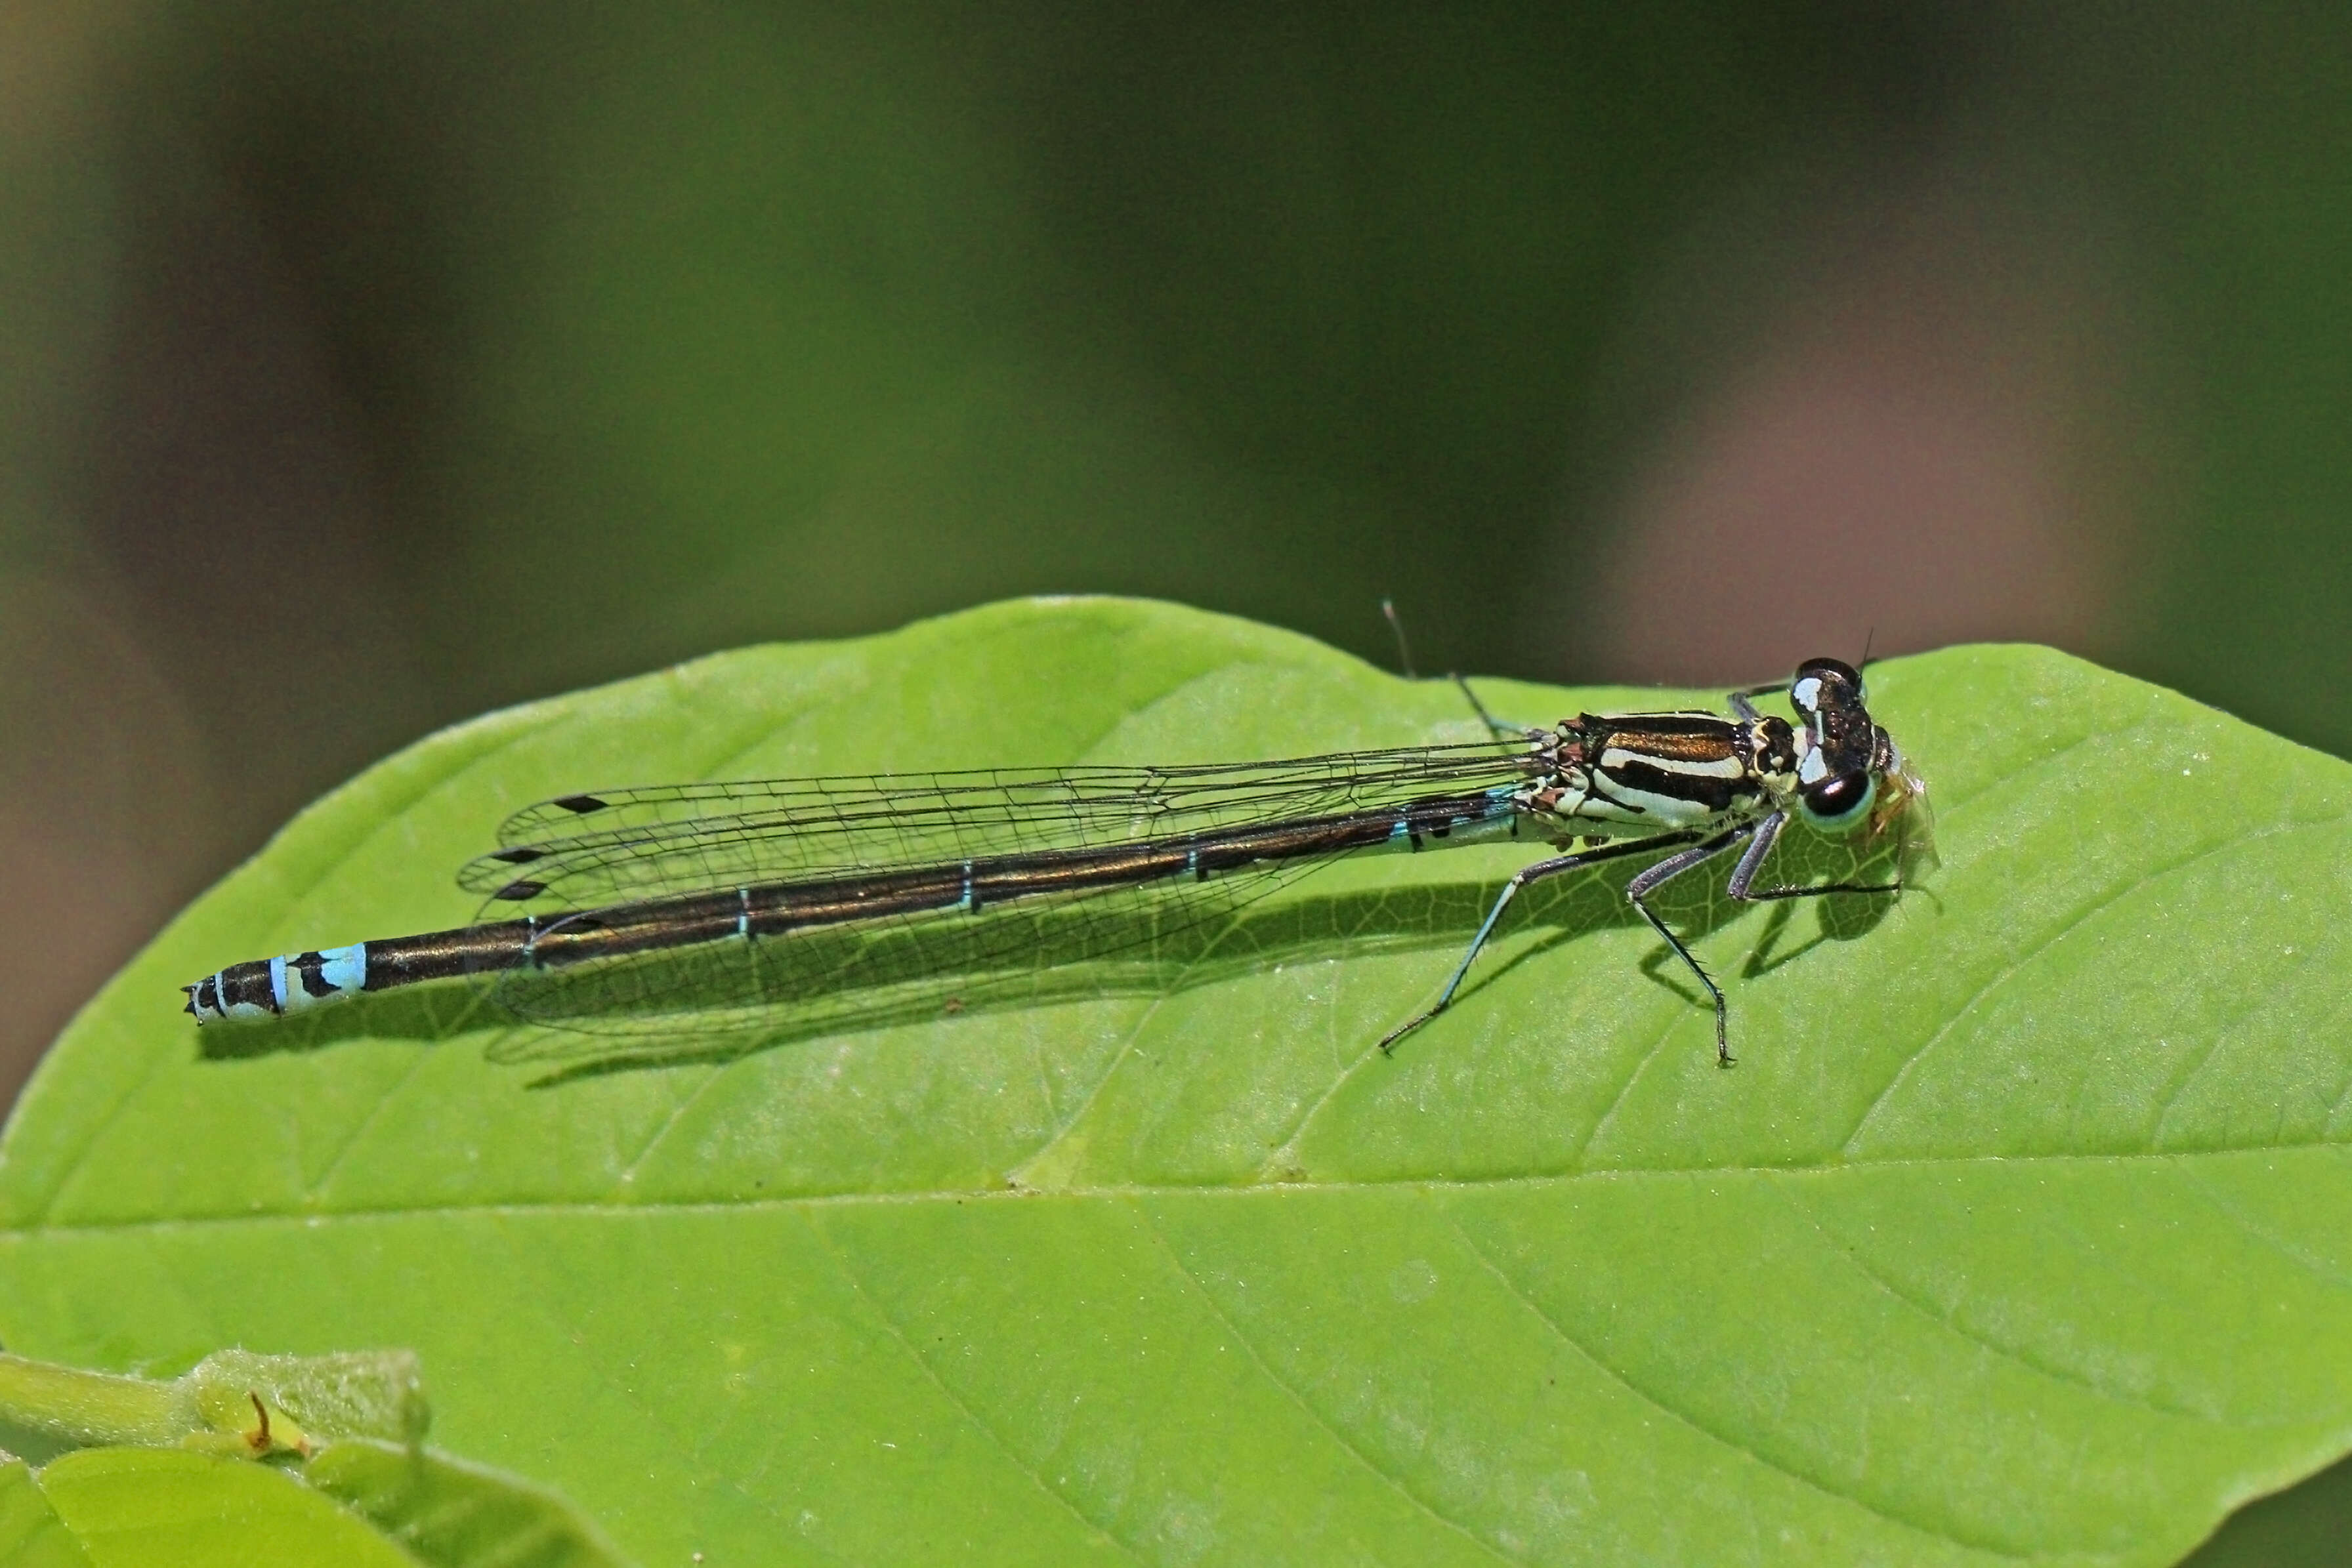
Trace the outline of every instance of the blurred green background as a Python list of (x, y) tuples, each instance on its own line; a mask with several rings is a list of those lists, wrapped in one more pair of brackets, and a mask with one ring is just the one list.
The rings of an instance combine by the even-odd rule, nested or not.
[(1379, 601), (1395, 595), (1423, 665), (1564, 680), (1765, 680), (1802, 656), (2031, 636), (2168, 684), (2315, 745), (2352, 752), (2352, 20), (2322, 6), (1294, 6), (221, 4), (16, 0), (0, 11), (0, 1051), (8, 1084), (120, 959), (307, 800), (397, 745), (464, 715), (751, 640), (849, 635), (1010, 593), (1160, 594), (1279, 622), (1391, 663)]

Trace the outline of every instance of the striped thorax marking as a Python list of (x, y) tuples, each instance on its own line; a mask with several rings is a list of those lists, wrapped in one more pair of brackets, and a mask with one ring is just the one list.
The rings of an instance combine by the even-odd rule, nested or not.
[[(1557, 841), (1577, 837), (1646, 834), (1736, 821), (1767, 810), (1770, 794), (1759, 762), (1774, 755), (1775, 747), (1746, 723), (1696, 711), (1652, 714), (1580, 715), (1547, 735), (1536, 755), (1549, 765), (1519, 795), (1523, 809), (1558, 827)], [(1759, 719), (1755, 726), (1776, 724), (1786, 733), (1785, 721)]]

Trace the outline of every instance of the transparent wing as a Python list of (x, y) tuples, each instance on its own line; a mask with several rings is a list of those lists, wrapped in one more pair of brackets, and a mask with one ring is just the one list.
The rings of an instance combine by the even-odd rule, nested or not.
[[(992, 856), (1125, 845), (1234, 827), (1378, 809), (1433, 793), (1473, 793), (1523, 779), (1525, 745), (1481, 743), (1231, 766), (996, 770), (626, 789), (564, 798), (520, 810), (500, 831), (501, 850), (467, 864), (463, 884), (489, 895), (480, 918), (505, 922), (528, 912), (551, 934), (638, 898), (958, 863)], [(1244, 909), (1326, 863), (1314, 858), (1258, 864), (1204, 882), (1185, 875), (1129, 886), (1028, 897), (983, 910), (940, 909), (484, 975), (490, 999), (520, 1018), (578, 1034), (711, 1041), (779, 1040), (931, 1017), (951, 1010), (1132, 991), (1160, 993), (1244, 961), (1268, 939), (1264, 923), (1240, 919)], [(610, 1048), (524, 1036), (501, 1052), (510, 1060), (570, 1060)]]
[(562, 798), (520, 810), (499, 829), (500, 849), (467, 863), (459, 884), (514, 909), (586, 908), (627, 898), (1057, 849), (1094, 848), (1181, 835), (1211, 828), (1376, 808), (1421, 794), (1515, 782), (1523, 777), (1524, 745), (1486, 742), (1242, 764), (1174, 768), (1071, 767), (701, 784), (604, 790)]

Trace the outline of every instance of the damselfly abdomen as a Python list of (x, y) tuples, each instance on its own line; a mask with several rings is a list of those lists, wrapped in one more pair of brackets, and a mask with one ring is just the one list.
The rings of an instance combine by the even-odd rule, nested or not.
[[(1579, 715), (1549, 728), (1514, 730), (1491, 721), (1487, 741), (1229, 765), (1059, 768), (635, 788), (569, 795), (520, 810), (501, 827), (499, 849), (467, 864), (458, 880), (488, 901), (472, 926), (235, 964), (184, 988), (196, 1020), (274, 1019), (360, 994), (470, 976), (519, 1018), (600, 1033), (721, 1031), (778, 1018), (877, 1017), (937, 1004), (942, 984), (984, 992), (1044, 967), (1130, 960), (1335, 857), (1522, 839), (1567, 850), (1523, 867), (1505, 885), (1433, 1006), (1390, 1031), (1382, 1048), (1445, 1010), (1515, 895), (1530, 883), (1621, 857), (1659, 856), (1627, 883), (1624, 894), (1712, 997), (1719, 1060), (1729, 1063), (1725, 994), (1649, 901), (1664, 883), (1738, 847), (1727, 891), (1738, 901), (1898, 893), (1901, 868), (1930, 852), (1924, 783), (1866, 710), (1860, 674), (1822, 658), (1802, 664), (1787, 691), (1797, 722), (1759, 713), (1752, 701), (1778, 685), (1730, 694), (1731, 717), (1702, 711)], [(1901, 833), (1895, 880), (1757, 886), (1764, 864), (1792, 818), (1831, 835)]]

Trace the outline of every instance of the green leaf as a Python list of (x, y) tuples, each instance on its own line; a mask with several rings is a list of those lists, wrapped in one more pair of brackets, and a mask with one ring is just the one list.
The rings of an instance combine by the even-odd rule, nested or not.
[(70, 1568), (168, 1562), (184, 1568), (208, 1563), (420, 1563), (435, 1568), (618, 1568), (626, 1561), (562, 1498), (515, 1478), (415, 1446), (356, 1437), (329, 1444), (292, 1472), (226, 1448), (107, 1447), (71, 1451), (43, 1467), (37, 1478), (22, 1459), (0, 1459), (0, 1563), (14, 1568)]
[[(1113, 988), (661, 1064), (500, 1065), (533, 1044), (447, 987), (367, 998), (286, 1029), (194, 1030), (176, 988), (229, 961), (463, 922), (447, 874), (524, 800), (623, 782), (1087, 760), (1212, 759), (1464, 737), (1475, 732), (1449, 686), (1406, 684), (1292, 635), (1156, 604), (1071, 600), (997, 606), (855, 643), (755, 649), (481, 720), (425, 741), (320, 803), (173, 925), (68, 1030), (0, 1141), (0, 1338), (21, 1352), (139, 1371), (184, 1365), (221, 1343), (289, 1353), (397, 1343), (422, 1353), (441, 1442), (573, 1497), (644, 1561), (724, 1561), (2171, 1562), (2234, 1507), (2352, 1448), (2352, 1163), (2347, 1165), (2352, 770), (2173, 695), (2040, 649), (1969, 648), (1873, 667), (1873, 706), (1934, 785), (1943, 871), (1892, 910), (1732, 909), (1701, 887), (1668, 905), (1729, 990), (1738, 1069), (1715, 1067), (1708, 1015), (1604, 875), (1527, 901), (1455, 1008), (1384, 1060), (1371, 1043), (1427, 1000), (1512, 865), (1510, 846), (1361, 861), (1317, 874), (1247, 916), (1200, 975), (1145, 995)], [(1494, 682), (1481, 690), (1512, 717), (1685, 695), (1565, 692)]]
[(14, 1568), (91, 1568), (91, 1560), (46, 1499), (24, 1459), (12, 1458), (0, 1461), (0, 1561)]
[(138, 1568), (167, 1563), (181, 1568), (249, 1568), (255, 1564), (337, 1564), (341, 1568), (415, 1568), (415, 1563), (362, 1520), (275, 1469), (233, 1458), (168, 1449), (103, 1448), (69, 1453), (43, 1467), (38, 1479), (42, 1492), (94, 1568)]
[(309, 1483), (376, 1524), (432, 1568), (620, 1568), (625, 1560), (563, 1499), (516, 1479), (425, 1449), (376, 1441), (354, 1440), (333, 1444), (304, 1465), (303, 1475)]
[[(177, 1380), (109, 1375), (0, 1354), (0, 1430), (50, 1446), (73, 1442), (118, 1444), (68, 1455), (35, 1477), (22, 1459), (0, 1459), (0, 1563), (89, 1564), (84, 1544), (108, 1563), (286, 1560), (408, 1561), (385, 1546), (395, 1541), (431, 1568), (606, 1568), (625, 1561), (569, 1503), (550, 1490), (419, 1446), (427, 1417), (414, 1354), (394, 1351), (297, 1357), (230, 1350), (210, 1354)], [(278, 1478), (258, 1482), (225, 1465), (184, 1463), (188, 1458), (253, 1459), (299, 1455), (309, 1491), (289, 1494)], [(345, 1503), (355, 1518), (337, 1519), (310, 1491)], [(45, 1489), (52, 1489), (73, 1522), (60, 1519)], [(177, 1457), (142, 1458), (156, 1450), (179, 1450)]]

